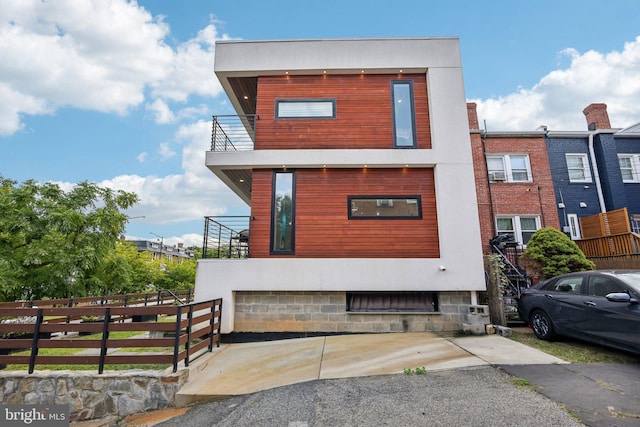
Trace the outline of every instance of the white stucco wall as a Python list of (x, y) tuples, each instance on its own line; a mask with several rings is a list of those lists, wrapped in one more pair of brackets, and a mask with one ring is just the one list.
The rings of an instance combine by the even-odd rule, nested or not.
[[(474, 291), (485, 289), (481, 239), (465, 96), (458, 38), (417, 38), (413, 39), (332, 40), (266, 42), (225, 42), (217, 45), (215, 70), (229, 94), (230, 90), (225, 78), (231, 76), (279, 74), (286, 70), (312, 74), (328, 70), (335, 72), (397, 73), (400, 68), (407, 72), (426, 72), (428, 86), (432, 148), (427, 150), (267, 150), (226, 153), (207, 153), (206, 164), (212, 168), (276, 168), (286, 165), (291, 168), (318, 167), (388, 167), (433, 167), (434, 171), (441, 258), (383, 259), (317, 259), (279, 258), (236, 260), (201, 260), (198, 265), (196, 284), (196, 300), (223, 297), (223, 332), (229, 332), (233, 326), (233, 292), (243, 290), (271, 290), (298, 291), (331, 290), (337, 291), (378, 290)], [(236, 100), (231, 99), (238, 110)]]

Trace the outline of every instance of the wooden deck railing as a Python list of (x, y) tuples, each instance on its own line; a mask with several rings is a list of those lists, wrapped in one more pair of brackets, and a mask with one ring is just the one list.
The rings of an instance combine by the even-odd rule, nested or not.
[(576, 241), (578, 245), (587, 258), (592, 257), (600, 257), (635, 254), (640, 253), (640, 236), (634, 233), (619, 234), (585, 239)]
[[(105, 365), (132, 364), (171, 364), (175, 373), (181, 360), (187, 366), (195, 358), (212, 351), (214, 345), (219, 346), (220, 342), (222, 299), (216, 299), (183, 305), (127, 306), (113, 306), (39, 307), (0, 307), (0, 317), (19, 319), (17, 323), (1, 323), (0, 328), (0, 350), (5, 349), (5, 355), (0, 355), (0, 364), (26, 364), (31, 375), (37, 365), (98, 365), (98, 374), (103, 372)], [(69, 355), (48, 355), (46, 349), (78, 349)], [(110, 334), (139, 332), (128, 338), (116, 338)], [(80, 339), (79, 333), (97, 334), (96, 338)], [(100, 318), (100, 322), (81, 322), (82, 317)], [(30, 322), (19, 323), (26, 320)]]

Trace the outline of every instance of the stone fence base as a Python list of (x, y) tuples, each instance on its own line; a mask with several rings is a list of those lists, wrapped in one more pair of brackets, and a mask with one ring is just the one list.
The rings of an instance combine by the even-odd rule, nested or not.
[(114, 416), (122, 417), (147, 411), (173, 407), (175, 395), (188, 379), (189, 373), (188, 369), (182, 369), (175, 373), (163, 371), (147, 371), (137, 370), (118, 372), (106, 372), (100, 375), (90, 371), (85, 372), (59, 371), (42, 371), (31, 374), (19, 371), (8, 371), (0, 372), (0, 402), (13, 405), (28, 404), (69, 404), (70, 421), (77, 421)]

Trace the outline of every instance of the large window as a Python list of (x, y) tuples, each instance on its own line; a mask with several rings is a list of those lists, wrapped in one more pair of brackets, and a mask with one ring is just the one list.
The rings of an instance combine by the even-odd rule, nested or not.
[(290, 254), (294, 253), (295, 230), (295, 176), (293, 172), (276, 171), (273, 176), (272, 203), (271, 238), (271, 252), (274, 254)]
[(590, 170), (588, 160), (587, 154), (583, 153), (566, 153), (566, 160), (570, 182), (584, 183), (585, 182), (592, 182)]
[(336, 119), (336, 99), (276, 99), (276, 119)]
[(618, 158), (620, 170), (622, 176), (623, 182), (630, 183), (636, 183), (640, 182), (640, 154), (619, 154)]
[(421, 201), (421, 197), (417, 195), (415, 196), (348, 196), (348, 204), (349, 208), (348, 215), (349, 219), (422, 219)]
[(498, 217), (496, 221), (498, 235), (509, 235), (513, 237), (515, 241), (522, 245), (526, 245), (531, 237), (540, 227), (539, 216), (519, 216), (504, 216)]
[(417, 148), (415, 125), (414, 96), (413, 98), (413, 81), (408, 80), (391, 81), (391, 87), (393, 107), (393, 128), (394, 146), (397, 148)]
[(501, 181), (512, 182), (528, 182), (532, 180), (531, 170), (529, 158), (528, 154), (505, 154), (503, 155), (493, 155), (487, 156), (487, 165), (489, 180), (493, 182)]

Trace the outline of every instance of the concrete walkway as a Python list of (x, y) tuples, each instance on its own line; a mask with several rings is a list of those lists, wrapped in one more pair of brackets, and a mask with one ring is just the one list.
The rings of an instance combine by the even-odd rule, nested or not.
[(564, 361), (504, 337), (491, 335), (445, 338), (428, 332), (422, 333), (405, 333), (346, 335), (224, 345), (199, 359), (190, 366), (189, 382), (177, 393), (176, 404), (185, 405), (195, 402), (223, 397), (248, 394), (281, 386), (321, 379), (333, 379), (403, 373), (405, 369), (425, 368), (429, 371), (492, 365), (563, 364)]

